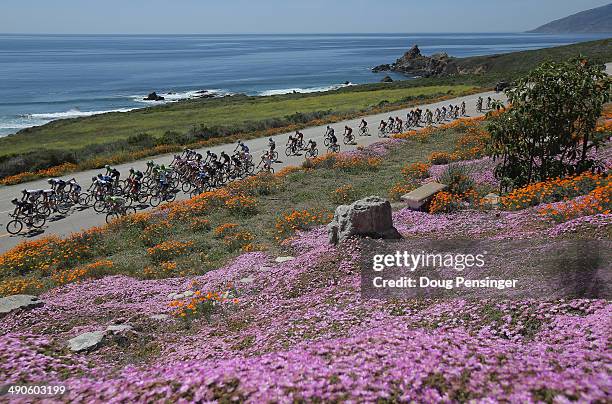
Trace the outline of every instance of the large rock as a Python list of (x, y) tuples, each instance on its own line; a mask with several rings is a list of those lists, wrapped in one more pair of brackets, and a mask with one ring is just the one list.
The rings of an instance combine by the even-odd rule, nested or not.
[(450, 57), (445, 53), (439, 53), (429, 56), (422, 55), (417, 45), (415, 45), (393, 64), (384, 64), (373, 68), (373, 72), (392, 71), (410, 75), (418, 75), (428, 77), (435, 76), (453, 75), (459, 73), (455, 58)]
[(101, 346), (104, 341), (106, 335), (106, 331), (96, 331), (84, 333), (73, 338), (68, 341), (68, 346), (71, 351), (76, 352), (90, 351), (95, 349)]
[(44, 303), (37, 296), (25, 295), (12, 295), (4, 298), (0, 298), (0, 317), (9, 313), (16, 310), (27, 310), (38, 307), (42, 306)]
[(393, 225), (392, 218), (391, 204), (388, 201), (377, 196), (372, 196), (357, 201), (350, 205), (342, 205), (337, 208), (333, 220), (328, 226), (328, 234), (329, 242), (333, 244), (337, 244), (351, 237), (356, 236), (389, 239), (398, 239), (402, 237)]
[(143, 99), (146, 101), (162, 101), (166, 99), (162, 96), (160, 96), (155, 92), (153, 92)]

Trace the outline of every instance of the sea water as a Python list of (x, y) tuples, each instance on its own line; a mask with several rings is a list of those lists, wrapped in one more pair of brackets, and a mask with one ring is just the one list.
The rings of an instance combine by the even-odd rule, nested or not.
[(373, 74), (370, 70), (373, 66), (394, 61), (413, 45), (417, 43), (425, 55), (443, 51), (458, 57), (499, 53), (556, 46), (607, 37), (603, 35), (495, 34), (371, 34), (321, 35), (0, 35), (0, 137), (57, 119), (87, 116), (112, 111), (127, 111), (161, 103), (142, 100), (149, 93), (155, 91), (169, 102), (198, 97), (203, 90), (215, 95), (238, 93), (261, 96), (297, 92), (316, 92), (342, 87), (345, 83), (360, 84), (380, 81), (386, 73)]

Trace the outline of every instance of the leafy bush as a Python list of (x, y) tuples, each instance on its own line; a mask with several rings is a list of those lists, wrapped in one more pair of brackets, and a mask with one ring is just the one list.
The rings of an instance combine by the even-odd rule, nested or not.
[(612, 87), (612, 81), (602, 70), (600, 65), (593, 64), (580, 57), (562, 63), (546, 62), (517, 82), (516, 86), (506, 91), (510, 103), (513, 107), (491, 119), (488, 128), (492, 136), (492, 150), (495, 158), (499, 158), (501, 162), (495, 170), (496, 176), (505, 188), (516, 187), (551, 178), (597, 169), (597, 162), (590, 157), (589, 151), (598, 148), (605, 140), (605, 135), (595, 131), (597, 121), (602, 111), (603, 104), (609, 101)]
[(475, 182), (471, 178), (470, 167), (462, 164), (450, 164), (443, 172), (439, 178), (440, 182), (448, 186), (447, 191), (452, 194), (457, 195), (465, 194), (469, 191), (474, 189)]

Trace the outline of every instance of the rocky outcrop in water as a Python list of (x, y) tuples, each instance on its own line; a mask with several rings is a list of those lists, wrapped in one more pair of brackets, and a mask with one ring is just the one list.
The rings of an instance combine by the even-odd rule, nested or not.
[(144, 101), (162, 101), (166, 99), (162, 96), (160, 96), (155, 92), (153, 92), (148, 95), (148, 96), (144, 98)]
[(428, 77), (435, 76), (451, 75), (459, 73), (455, 58), (449, 56), (445, 53), (438, 53), (431, 56), (422, 55), (417, 45), (415, 45), (393, 64), (385, 64), (377, 66), (372, 69), (373, 72), (378, 72), (391, 71), (404, 74)]

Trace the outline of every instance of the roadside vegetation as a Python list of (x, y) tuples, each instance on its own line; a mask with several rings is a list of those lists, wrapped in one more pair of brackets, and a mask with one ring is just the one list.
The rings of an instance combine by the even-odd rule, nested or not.
[[(305, 162), (302, 167), (289, 167), (274, 175), (259, 175), (198, 196), (186, 201), (174, 202), (151, 211), (129, 216), (113, 223), (62, 239), (51, 237), (23, 243), (0, 256), (0, 296), (21, 293), (36, 293), (68, 283), (118, 274), (147, 279), (197, 276), (220, 267), (242, 253), (260, 250), (281, 256), (287, 248), (286, 241), (299, 233), (328, 223), (337, 204), (350, 202), (369, 195), (380, 195), (397, 201), (401, 195), (432, 179), (447, 183), (448, 189), (438, 194), (420, 217), (425, 223), (439, 215), (454, 214), (465, 210), (487, 213), (492, 207), (486, 195), (499, 189), (501, 184), (494, 174), (495, 164), (489, 156), (491, 136), (482, 118), (458, 119), (439, 128), (428, 128), (396, 135), (393, 139), (339, 155), (325, 155)], [(589, 172), (524, 185), (502, 195), (499, 207), (509, 212), (525, 212), (523, 227), (546, 229), (576, 219), (610, 213), (612, 186), (607, 174)], [(607, 108), (597, 127), (597, 133), (610, 135), (612, 110)], [(604, 144), (595, 158), (611, 154), (609, 145)], [(480, 236), (496, 230), (474, 226)], [(488, 119), (496, 119), (493, 112)]]

